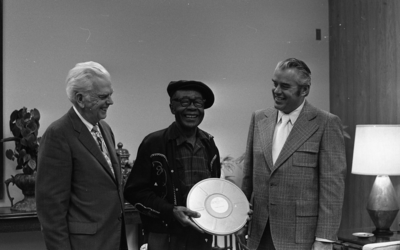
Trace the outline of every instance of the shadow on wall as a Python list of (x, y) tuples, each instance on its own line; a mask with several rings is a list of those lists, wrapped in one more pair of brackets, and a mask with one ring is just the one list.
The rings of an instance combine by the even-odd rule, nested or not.
[(221, 178), (225, 179), (232, 182), (238, 186), (240, 188), (241, 188), (243, 176), (243, 169), (244, 153), (243, 155), (235, 159), (233, 157), (229, 156), (224, 157), (221, 161), (221, 167), (222, 169), (221, 174)]

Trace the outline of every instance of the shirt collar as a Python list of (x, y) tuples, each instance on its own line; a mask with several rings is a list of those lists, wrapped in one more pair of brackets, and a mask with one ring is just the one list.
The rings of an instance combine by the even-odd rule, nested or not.
[(73, 108), (76, 113), (80, 119), (88, 129), (89, 131), (93, 131), (92, 130), (94, 126), (86, 120), (83, 117), (78, 111), (74, 105)]
[(279, 122), (283, 115), (288, 115), (290, 119), (292, 125), (293, 124), (294, 124), (298, 118), (300, 113), (303, 108), (305, 103), (305, 98), (303, 102), (298, 108), (295, 109), (295, 110), (288, 114), (286, 114), (279, 110), (278, 113), (277, 122), (278, 120)]
[[(172, 125), (172, 131), (171, 129), (170, 139), (176, 139), (178, 145), (180, 145), (188, 140), (187, 139), (184, 135), (183, 136), (177, 125), (175, 121)], [(196, 138), (199, 139), (210, 139), (198, 128), (197, 127)]]

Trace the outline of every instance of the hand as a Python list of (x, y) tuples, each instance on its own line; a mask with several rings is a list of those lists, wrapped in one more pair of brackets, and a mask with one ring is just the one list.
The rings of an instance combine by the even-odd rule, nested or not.
[(333, 243), (328, 242), (316, 241), (315, 241), (312, 246), (311, 250), (332, 250), (333, 248)]
[(175, 206), (173, 209), (173, 214), (176, 220), (184, 227), (190, 226), (191, 227), (197, 231), (201, 233), (204, 233), (204, 231), (195, 224), (191, 219), (191, 217), (198, 218), (201, 216), (200, 214), (185, 207), (181, 206)]
[(237, 232), (235, 233), (235, 237), (237, 241), (241, 246), (244, 249), (248, 250), (246, 239), (247, 239), (248, 231), (248, 225), (249, 223), (252, 219), (253, 210), (252, 209), (252, 204), (249, 204), (250, 206), (248, 214), (247, 221), (246, 225)]
[(248, 232), (248, 228), (246, 224), (243, 228), (242, 228), (237, 232), (235, 234), (236, 241), (238, 242), (242, 249), (248, 250), (249, 248), (247, 247), (246, 238)]
[(252, 205), (253, 204), (249, 203), (249, 210), (247, 219), (247, 223), (249, 223), (252, 219), (253, 210), (252, 209)]

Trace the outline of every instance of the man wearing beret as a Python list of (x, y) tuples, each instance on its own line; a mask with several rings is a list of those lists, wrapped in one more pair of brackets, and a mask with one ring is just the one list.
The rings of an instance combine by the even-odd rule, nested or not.
[(196, 212), (186, 208), (186, 199), (191, 188), (197, 183), (202, 180), (213, 177), (219, 178), (221, 170), (219, 152), (211, 135), (198, 128), (204, 117), (204, 111), (212, 106), (214, 101), (214, 95), (211, 89), (202, 82), (181, 80), (170, 82), (167, 88), (170, 99), (170, 112), (175, 116), (175, 120), (168, 128), (154, 132), (145, 137), (139, 148), (135, 162), (127, 181), (124, 193), (125, 199), (135, 206), (141, 214), (142, 226), (148, 234), (148, 250), (212, 250), (212, 236), (204, 232), (192, 221), (190, 217), (198, 218), (200, 215)]

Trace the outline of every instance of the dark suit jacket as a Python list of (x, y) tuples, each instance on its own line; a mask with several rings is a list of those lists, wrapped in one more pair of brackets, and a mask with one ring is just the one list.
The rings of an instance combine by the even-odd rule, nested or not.
[(113, 134), (109, 126), (103, 120), (98, 123), (110, 154), (110, 158), (116, 175), (116, 180), (112, 175), (108, 165), (97, 144), (87, 128), (72, 108), (64, 116), (50, 125), (42, 137), (39, 149), (36, 189), (37, 211), (47, 248), (53, 250), (69, 249), (96, 250), (114, 250), (119, 249), (120, 245), (124, 206), (121, 182), (121, 171), (115, 149), (115, 143)]
[(296, 249), (310, 250), (316, 236), (317, 237), (335, 241), (341, 218), (341, 213), (343, 201), (346, 169), (345, 148), (342, 126), (339, 118), (327, 112), (315, 108), (306, 101), (304, 106), (288, 137), (276, 162), (272, 164), (272, 150), (273, 136), (278, 113), (277, 109), (269, 109), (257, 111), (253, 114), (249, 131), (244, 166), (244, 176), (242, 188), (249, 200), (252, 198), (254, 212), (252, 218), (248, 244), (251, 250), (257, 248), (269, 218), (273, 241), (277, 250)]

